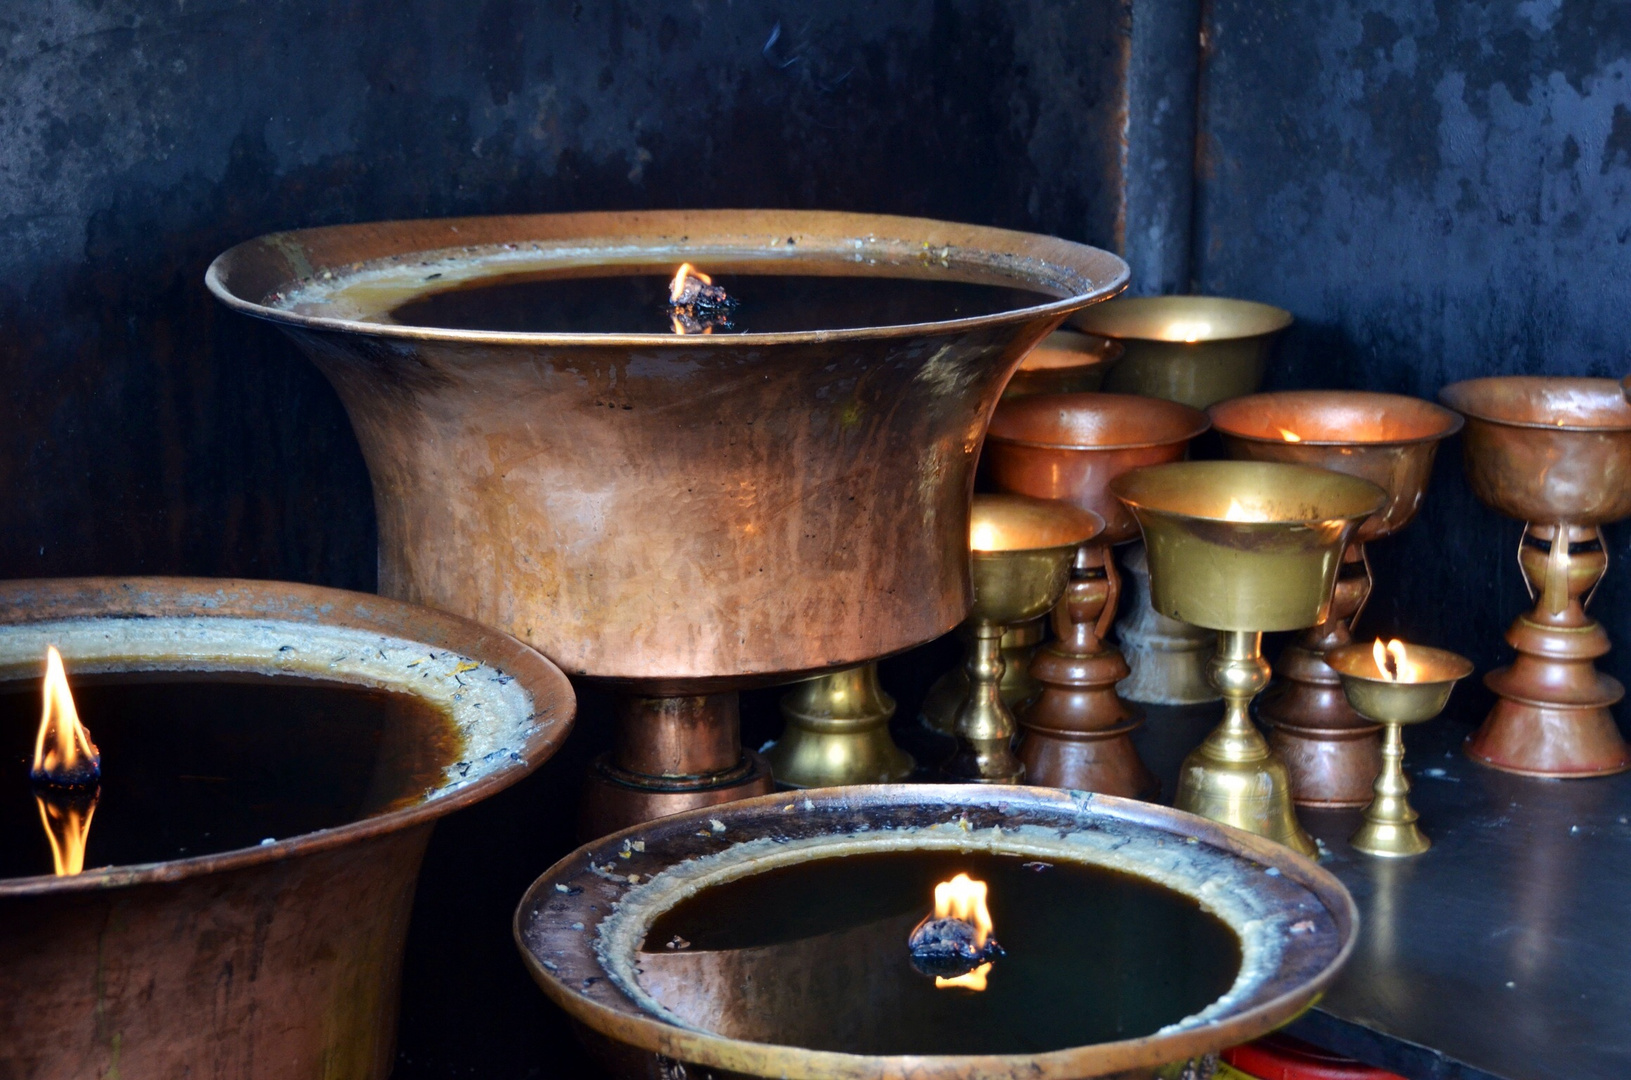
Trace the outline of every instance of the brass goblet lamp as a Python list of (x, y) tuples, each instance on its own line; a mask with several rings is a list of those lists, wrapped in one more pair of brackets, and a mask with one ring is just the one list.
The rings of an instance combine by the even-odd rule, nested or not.
[(1058, 330), (1051, 334), (1025, 356), (1003, 391), (1003, 400), (1034, 395), (1098, 391), (1102, 387), (1106, 374), (1124, 355), (1124, 345), (1110, 339), (1069, 330)]
[(958, 748), (945, 769), (953, 778), (984, 783), (1019, 783), (1026, 771), (1012, 749), (1015, 718), (998, 691), (1004, 665), (999, 643), (1005, 626), (1037, 618), (1053, 607), (1064, 590), (1076, 550), (1103, 530), (1104, 522), (1094, 513), (1068, 504), (1013, 495), (976, 495), (973, 501), (970, 536), (974, 604), (967, 621), (972, 643), (965, 666), (970, 688), (954, 719)]
[[(1257, 391), (1274, 341), (1293, 320), (1289, 312), (1270, 305), (1221, 297), (1166, 296), (1116, 299), (1070, 322), (1075, 328), (1120, 342), (1127, 351), (1106, 379), (1105, 390), (1155, 397), (1203, 409), (1218, 401)], [(1129, 611), (1116, 628), (1132, 671), (1119, 690), (1129, 700), (1170, 705), (1197, 704), (1218, 698), (1206, 675), (1206, 665), (1215, 645), (1212, 633), (1167, 618), (1150, 608), (1147, 555), (1139, 543), (1128, 549), (1124, 562), (1131, 578)]]
[(786, 724), (782, 737), (765, 753), (778, 783), (799, 788), (837, 786), (862, 783), (892, 783), (908, 777), (916, 767), (913, 757), (894, 743), (887, 728), (897, 705), (881, 686), (876, 662), (870, 662), (802, 682), (783, 695), (779, 706)]
[(1499, 512), (1526, 522), (1517, 555), (1536, 607), (1513, 622), (1505, 637), (1518, 654), (1512, 665), (1486, 674), (1484, 682), (1500, 699), (1465, 748), (1475, 760), (1513, 773), (1564, 778), (1606, 775), (1631, 769), (1631, 754), (1608, 709), (1625, 694), (1620, 682), (1594, 669), (1594, 661), (1609, 651), (1608, 635), (1584, 610), (1608, 563), (1601, 525), (1631, 516), (1631, 408), (1619, 383), (1607, 378), (1512, 377), (1472, 379), (1443, 388), (1440, 399), (1468, 418), (1463, 441), (1465, 472), (1476, 497)]
[(1417, 824), (1419, 815), (1408, 803), (1409, 785), (1403, 770), (1402, 726), (1429, 721), (1441, 713), (1456, 682), (1472, 673), (1473, 665), (1465, 658), (1445, 650), (1390, 642), (1385, 648), (1379, 640), (1371, 646), (1351, 644), (1328, 651), (1326, 661), (1338, 673), (1345, 696), (1359, 714), (1384, 726), (1382, 765), (1374, 784), (1374, 797), (1364, 811), (1364, 823), (1349, 841), (1356, 850), (1380, 857), (1402, 857), (1424, 853), (1432, 845)]
[(1115, 686), (1130, 673), (1120, 649), (1104, 640), (1117, 611), (1121, 583), (1112, 554), (1112, 546), (1139, 538), (1138, 521), (1107, 489), (1110, 481), (1130, 469), (1182, 459), (1190, 441), (1209, 426), (1204, 412), (1181, 404), (1135, 395), (1082, 393), (1038, 396), (1002, 402), (994, 416), (983, 451), (983, 464), (994, 484), (1002, 490), (1068, 502), (1097, 513), (1106, 523), (1104, 531), (1077, 553), (1070, 584), (1053, 615), (1055, 639), (1040, 649), (1030, 664), (1030, 675), (1044, 686), (1040, 697), (1017, 712), (1023, 732), (1018, 751), (1030, 783), (1133, 797), (1151, 797), (1159, 785), (1139, 757), (1130, 736), (1142, 722), (1141, 711), (1120, 699)]
[(1338, 675), (1323, 659), (1324, 652), (1352, 643), (1350, 628), (1370, 596), (1373, 584), (1365, 545), (1399, 531), (1415, 516), (1421, 504), (1439, 443), (1462, 429), (1462, 417), (1448, 409), (1408, 396), (1359, 391), (1312, 390), (1256, 394), (1217, 403), (1208, 411), (1231, 456), (1243, 460), (1291, 462), (1321, 467), (1370, 480), (1388, 492), (1389, 502), (1357, 529), (1345, 555), (1328, 617), (1302, 633), (1282, 651), (1276, 665), (1277, 682), (1264, 693), (1257, 712), (1270, 727), (1270, 741), (1287, 762), (1295, 803), (1316, 806), (1363, 806), (1370, 800), (1372, 785), (1381, 766), (1381, 729), (1355, 712), (1344, 697)]
[(1218, 631), (1218, 649), (1207, 672), (1226, 703), (1223, 721), (1182, 764), (1175, 806), (1279, 841), (1308, 855), (1316, 849), (1294, 815), (1286, 766), (1249, 720), (1248, 704), (1270, 679), (1260, 648), (1262, 632), (1302, 629), (1320, 622), (1329, 611), (1341, 554), (1359, 523), (1386, 504), (1386, 492), (1367, 480), (1306, 466), (1271, 462), (1210, 461), (1174, 463), (1133, 470), (1112, 481), (1109, 490), (1132, 509), (1144, 533), (1148, 553), (1153, 607), (1166, 616)]

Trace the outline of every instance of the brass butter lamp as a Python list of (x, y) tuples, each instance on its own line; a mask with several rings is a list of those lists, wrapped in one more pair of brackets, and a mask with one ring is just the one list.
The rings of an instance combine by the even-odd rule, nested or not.
[(1344, 555), (1330, 612), (1322, 622), (1305, 630), (1281, 652), (1275, 667), (1276, 680), (1258, 704), (1258, 716), (1270, 726), (1270, 741), (1287, 763), (1294, 799), (1300, 805), (1336, 807), (1366, 805), (1382, 761), (1381, 729), (1350, 707), (1337, 674), (1322, 658), (1327, 651), (1352, 643), (1351, 627), (1371, 595), (1373, 581), (1366, 552), (1367, 543), (1393, 535), (1413, 519), (1422, 503), (1439, 443), (1462, 429), (1460, 415), (1427, 401), (1401, 395), (1347, 390), (1306, 390), (1249, 395), (1214, 404), (1208, 412), (1230, 455), (1236, 459), (1301, 463), (1368, 479), (1388, 492), (1389, 502), (1357, 529)]
[(980, 783), (1019, 783), (1026, 771), (1011, 747), (1016, 729), (1014, 717), (998, 691), (1004, 664), (999, 643), (1006, 625), (1036, 619), (1051, 609), (1065, 589), (1075, 551), (1102, 531), (1105, 523), (1094, 513), (1068, 504), (1013, 495), (975, 495), (973, 500), (970, 533), (970, 560), (974, 601), (967, 623), (972, 644), (965, 667), (970, 689), (954, 718), (958, 748), (945, 770), (953, 778)]
[(777, 782), (788, 787), (809, 788), (868, 783), (891, 783), (908, 777), (915, 769), (915, 760), (892, 740), (888, 726), (897, 705), (881, 686), (876, 662), (870, 662), (802, 682), (782, 696), (779, 707), (786, 725), (782, 737), (765, 753)]
[[(1115, 299), (1070, 320), (1074, 328), (1121, 343), (1126, 352), (1106, 378), (1105, 390), (1155, 397), (1203, 409), (1218, 401), (1257, 391), (1275, 340), (1294, 320), (1289, 312), (1271, 305), (1230, 298), (1182, 295)], [(1205, 670), (1215, 644), (1213, 634), (1164, 617), (1149, 606), (1148, 559), (1142, 545), (1133, 544), (1124, 557), (1131, 580), (1129, 611), (1116, 628), (1132, 672), (1119, 690), (1128, 700), (1169, 705), (1195, 704), (1218, 699)]]
[(1631, 515), (1631, 408), (1619, 383), (1612, 379), (1511, 376), (1468, 380), (1442, 389), (1441, 400), (1468, 418), (1463, 440), (1465, 473), (1476, 497), (1499, 512), (1526, 522), (1518, 553), (1519, 564), (1536, 606), (1513, 623), (1505, 637), (1518, 654), (1512, 665), (1486, 674), (1484, 682), (1500, 699), (1466, 746), (1469, 757), (1493, 767), (1520, 774), (1565, 778), (1607, 775), (1631, 768), (1631, 754), (1608, 709), (1624, 696), (1620, 682), (1596, 670), (1593, 662), (1610, 650), (1607, 634), (1584, 610), (1608, 563), (1602, 525)]
[(1118, 362), (1124, 353), (1124, 345), (1110, 339), (1069, 330), (1058, 330), (1048, 336), (1022, 360), (1003, 391), (1003, 400), (1041, 394), (1053, 394), (1096, 391), (1101, 389), (1107, 372)]
[(1442, 712), (1456, 682), (1473, 672), (1473, 665), (1465, 658), (1444, 650), (1392, 642), (1384, 649), (1380, 641), (1371, 646), (1351, 644), (1328, 651), (1325, 659), (1338, 674), (1343, 691), (1353, 708), (1361, 715), (1383, 726), (1382, 766), (1374, 783), (1374, 797), (1365, 810), (1363, 823), (1349, 842), (1357, 850), (1379, 857), (1404, 857), (1425, 853), (1432, 845), (1417, 823), (1419, 815), (1408, 803), (1409, 785), (1403, 769), (1402, 727), (1431, 720)]
[(1320, 622), (1329, 611), (1341, 554), (1359, 523), (1386, 504), (1386, 492), (1369, 481), (1307, 466), (1268, 462), (1208, 461), (1175, 463), (1134, 470), (1111, 481), (1110, 490), (1133, 510), (1144, 534), (1149, 557), (1152, 603), (1156, 610), (1172, 618), (1218, 631), (1218, 648), (1207, 672), (1226, 703), (1223, 722), (1183, 761), (1175, 806), (1275, 840), (1311, 855), (1316, 848), (1295, 817), (1285, 763), (1250, 722), (1249, 703), (1268, 682), (1270, 671), (1260, 652), (1264, 631), (1299, 630)]
[(1053, 613), (1055, 639), (1042, 647), (1031, 662), (1030, 673), (1044, 688), (1037, 699), (1017, 712), (1023, 732), (1018, 751), (1030, 783), (1133, 797), (1152, 797), (1160, 787), (1137, 753), (1130, 734), (1142, 724), (1142, 713), (1119, 697), (1115, 686), (1131, 672), (1119, 648), (1105, 640), (1117, 610), (1122, 584), (1112, 556), (1113, 546), (1139, 538), (1138, 521), (1107, 489), (1110, 481), (1130, 469), (1182, 459), (1191, 439), (1205, 431), (1209, 420), (1200, 410), (1159, 399), (1122, 394), (1080, 393), (1004, 400), (993, 417), (981, 460), (993, 484), (1005, 491), (1068, 502), (1098, 514), (1106, 523), (1103, 532), (1078, 552), (1065, 594)]

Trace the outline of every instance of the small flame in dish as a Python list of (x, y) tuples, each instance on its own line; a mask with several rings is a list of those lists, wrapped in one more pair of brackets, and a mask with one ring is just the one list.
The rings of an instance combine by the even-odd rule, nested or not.
[(1409, 659), (1406, 645), (1400, 639), (1394, 639), (1385, 643), (1379, 638), (1373, 643), (1373, 657), (1379, 673), (1391, 682), (1415, 682), (1418, 678), (1418, 666)]
[(993, 966), (992, 962), (986, 962), (964, 975), (948, 978), (936, 976), (935, 981), (936, 988), (960, 988), (975, 991), (983, 991), (988, 988), (987, 977)]
[(1211, 333), (1212, 327), (1210, 323), (1205, 321), (1180, 321), (1169, 324), (1164, 331), (1168, 340), (1194, 343), (1207, 336)]
[(971, 534), (971, 549), (977, 551), (991, 551), (998, 550), (1001, 537), (1000, 531), (989, 522), (982, 522), (973, 526)]
[(689, 262), (681, 264), (671, 282), (670, 291), (670, 303), (677, 305), (687, 303), (694, 299), (699, 290), (692, 282), (708, 285), (712, 285), (712, 277), (697, 270)]
[(62, 658), (55, 646), (48, 646), (43, 691), (44, 704), (30, 776), (35, 781), (62, 787), (94, 786), (100, 778), (100, 755), (87, 730), (80, 722), (68, 683)]
[(1279, 426), (1278, 430), (1283, 441), (1295, 443), (1302, 441), (1302, 438), (1294, 432)]
[(965, 873), (959, 873), (951, 880), (937, 884), (935, 890), (934, 919), (954, 918), (973, 925), (975, 932), (974, 945), (982, 949), (989, 940), (993, 926), (987, 903), (988, 886), (985, 882), (972, 879)]

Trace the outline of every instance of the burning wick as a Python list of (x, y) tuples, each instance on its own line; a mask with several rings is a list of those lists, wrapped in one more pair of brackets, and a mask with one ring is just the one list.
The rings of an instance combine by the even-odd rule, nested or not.
[(950, 880), (935, 885), (934, 912), (914, 928), (908, 941), (913, 966), (922, 973), (934, 977), (936, 988), (955, 987), (979, 991), (986, 989), (986, 978), (995, 959), (1006, 954), (991, 934), (992, 920), (986, 904), (987, 884), (960, 873)]
[(1409, 661), (1406, 647), (1400, 639), (1393, 639), (1385, 644), (1378, 637), (1373, 644), (1373, 657), (1380, 673), (1390, 682), (1417, 682), (1417, 666)]
[(975, 551), (991, 551), (999, 549), (1000, 534), (996, 527), (988, 522), (981, 522), (974, 526), (971, 535), (971, 549)]
[(1202, 321), (1181, 321), (1170, 324), (1165, 331), (1168, 339), (1188, 343), (1195, 343), (1211, 333), (1212, 328), (1210, 323)]
[(1237, 497), (1231, 497), (1224, 515), (1224, 520), (1232, 522), (1252, 522), (1262, 520), (1261, 517), (1241, 503)]
[(61, 877), (82, 872), (89, 829), (99, 795), (100, 753), (77, 715), (60, 654), (54, 646), (48, 646), (45, 675), (42, 687), (44, 706), (30, 774), (40, 817), (52, 850), (55, 873)]
[(697, 270), (690, 263), (682, 263), (671, 282), (668, 306), (673, 331), (677, 334), (711, 333), (716, 327), (727, 330), (732, 329), (731, 314), (739, 303), (720, 287), (713, 284), (710, 276)]
[(1294, 432), (1284, 428), (1277, 428), (1280, 434), (1282, 439), (1287, 442), (1301, 442), (1302, 438)]

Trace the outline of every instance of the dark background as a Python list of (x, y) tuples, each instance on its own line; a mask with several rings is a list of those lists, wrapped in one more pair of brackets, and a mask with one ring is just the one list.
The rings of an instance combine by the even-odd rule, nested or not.
[[(1623, 374), (1631, 357), (1631, 14), (1616, 0), (1277, 0), (1079, 0), (783, 4), (716, 0), (279, 3), (209, 0), (0, 4), (0, 374), (8, 407), (0, 417), (0, 576), (176, 573), (284, 578), (367, 590), (375, 581), (369, 481), (344, 413), (324, 380), (278, 333), (219, 309), (201, 286), (206, 263), (228, 245), (273, 229), (404, 216), (678, 206), (812, 207), (917, 214), (1048, 232), (1126, 252), (1140, 291), (1196, 290), (1280, 303), (1298, 316), (1270, 375), (1271, 386), (1361, 387), (1432, 396), (1445, 382), (1484, 373)], [(577, 777), (605, 737), (602, 700), (590, 693), (569, 748), (527, 783), (443, 825), (433, 844), (410, 938), (399, 1077), (574, 1075), (578, 1067), (559, 1018), (530, 986), (507, 938), (510, 909), (531, 877), (569, 847)], [(1451, 446), (1418, 523), (1372, 551), (1380, 583), (1362, 632), (1387, 631), (1465, 651), (1485, 669), (1502, 658), (1500, 632), (1525, 604), (1513, 556), (1519, 530), (1472, 500)], [(1613, 567), (1594, 605), (1613, 638), (1631, 647), (1631, 572)], [(884, 671), (908, 713), (926, 673), (951, 660), (945, 643)], [(745, 702), (750, 743), (774, 732), (774, 693)], [(1631, 680), (1624, 648), (1603, 666)], [(1613, 529), (1611, 555), (1627, 555), (1627, 530)]]

